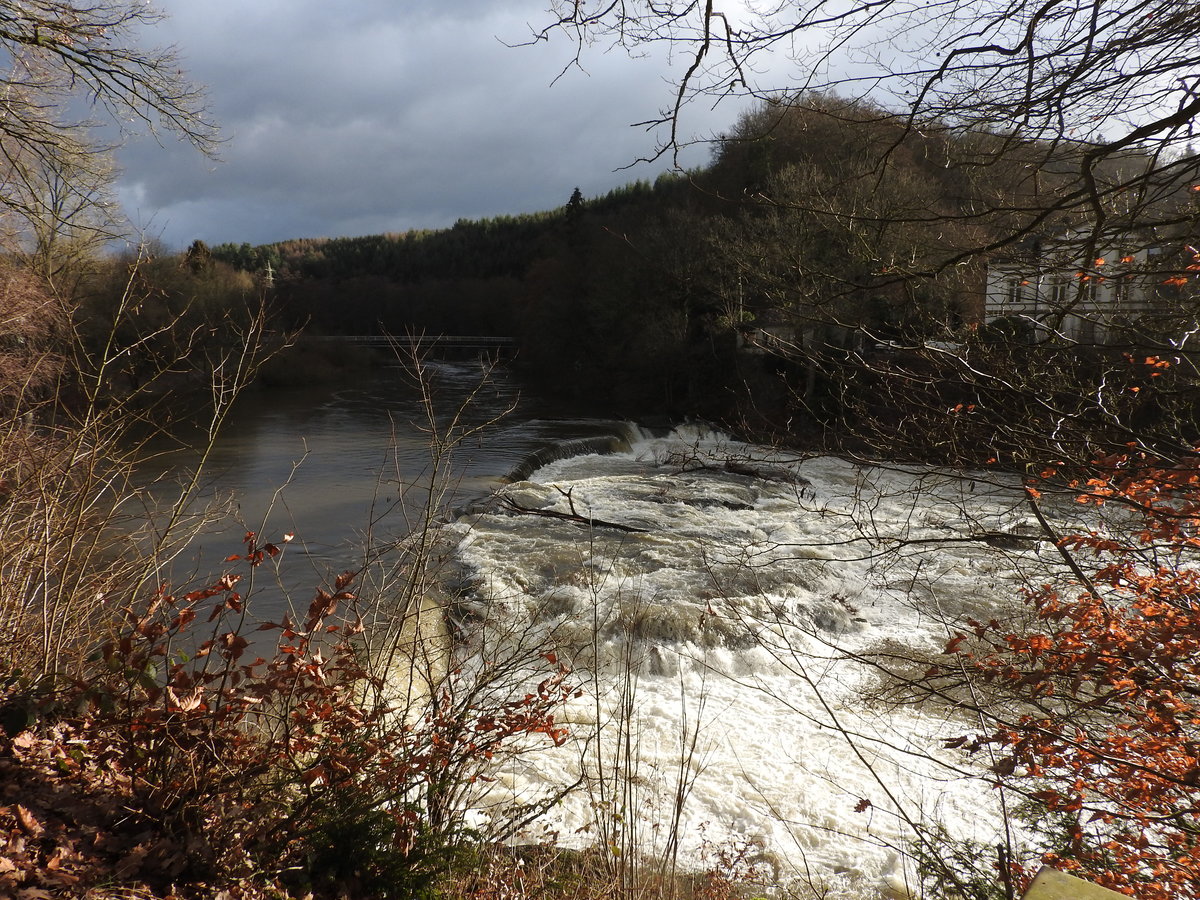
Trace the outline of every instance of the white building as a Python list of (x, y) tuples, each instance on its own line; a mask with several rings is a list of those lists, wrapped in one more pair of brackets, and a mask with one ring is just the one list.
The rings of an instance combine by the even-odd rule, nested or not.
[(1176, 251), (1160, 243), (1155, 244), (1133, 234), (1092, 242), (1084, 232), (1072, 231), (1057, 237), (1031, 240), (1020, 251), (988, 263), (983, 321), (1010, 320), (1026, 323), (1035, 342), (1056, 339), (1083, 344), (1103, 344), (1119, 340), (1129, 326), (1178, 312), (1185, 287), (1192, 275), (1174, 258)]

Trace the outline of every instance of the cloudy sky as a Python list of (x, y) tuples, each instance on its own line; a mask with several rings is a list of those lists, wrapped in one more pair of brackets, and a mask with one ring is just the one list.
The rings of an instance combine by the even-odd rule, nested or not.
[[(544, 16), (544, 0), (355, 0), (334, 6), (325, 0), (157, 0), (169, 17), (148, 36), (156, 43), (176, 45), (189, 75), (208, 88), (211, 109), (222, 129), (221, 161), (215, 163), (166, 137), (162, 146), (150, 138), (133, 141), (121, 151), (120, 197), (129, 216), (149, 235), (179, 249), (194, 240), (262, 243), (294, 237), (356, 235), (450, 225), (456, 220), (547, 209), (564, 204), (576, 185), (589, 197), (637, 178), (651, 178), (670, 167), (669, 160), (617, 171), (654, 148), (654, 138), (630, 124), (654, 114), (669, 98), (668, 60), (596, 51), (585, 58), (586, 71), (571, 70), (552, 84), (571, 56), (569, 41), (514, 48)], [(693, 110), (688, 132), (704, 138), (733, 125), (739, 109)], [(681, 159), (688, 166), (707, 162), (709, 149), (697, 146)]]

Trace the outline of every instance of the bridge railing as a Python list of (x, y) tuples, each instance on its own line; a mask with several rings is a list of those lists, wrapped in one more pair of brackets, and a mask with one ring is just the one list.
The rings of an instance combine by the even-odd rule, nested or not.
[(369, 344), (385, 346), (430, 346), (437, 345), (461, 347), (507, 347), (516, 345), (516, 339), (511, 337), (460, 335), (392, 336), (376, 335), (306, 335), (303, 339), (307, 341)]

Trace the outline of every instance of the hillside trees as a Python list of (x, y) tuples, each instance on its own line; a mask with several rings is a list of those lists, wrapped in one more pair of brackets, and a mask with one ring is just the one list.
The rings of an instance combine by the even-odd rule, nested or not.
[(109, 388), (119, 394), (141, 389), (150, 380), (169, 376), (176, 388), (186, 388), (190, 382), (207, 383), (212, 362), (236, 350), (248, 329), (253, 330), (264, 310), (262, 285), (253, 275), (195, 253), (173, 254), (151, 246), (109, 258), (98, 265), (81, 285), (75, 316), (78, 336), (91, 354), (104, 345), (132, 348), (109, 363), (106, 373)]
[[(1045, 166), (1032, 166), (1025, 172), (1025, 192), (965, 214), (970, 220), (999, 211), (1029, 214), (1016, 230), (986, 245), (1005, 244), (1059, 213), (1077, 213), (1100, 225), (1118, 202), (1132, 219), (1145, 219), (1159, 200), (1196, 177), (1197, 157), (1188, 147), (1191, 123), (1200, 111), (1195, 79), (1200, 12), (1182, 0), (1122, 0), (1082, 3), (1065, 0), (968, 3), (960, 0), (914, 5), (891, 0), (860, 6), (818, 0), (743, 8), (741, 4), (554, 2), (550, 21), (534, 35), (542, 40), (564, 31), (582, 52), (593, 43), (615, 44), (634, 50), (663, 42), (687, 58), (658, 122), (665, 128), (659, 153), (676, 148), (687, 136), (681, 129), (687, 104), (700, 97), (778, 97), (782, 86), (804, 103), (795, 89), (840, 91), (873, 99), (907, 130), (925, 133), (949, 130), (995, 136), (957, 164), (969, 173), (980, 172), (1017, 154), (1030, 154), (1058, 172), (1064, 182), (1049, 194), (1041, 186)], [(1132, 151), (1146, 151), (1141, 164), (1108, 183), (1097, 177), (1106, 164)], [(880, 172), (887, 171), (889, 150), (879, 156)]]
[[(830, 173), (840, 193), (856, 188), (867, 198), (915, 175), (925, 185), (904, 204), (849, 203), (823, 209), (829, 190), (816, 184), (811, 200), (783, 204), (808, 216), (822, 216), (828, 232), (914, 234), (921, 252), (897, 256), (883, 234), (878, 247), (862, 242), (866, 273), (838, 267), (856, 289), (874, 291), (887, 274), (905, 286), (889, 288), (896, 295), (925, 299), (957, 286), (968, 309), (981, 301), (983, 265), (1001, 254), (1028, 253), (1031, 246), (1056, 247), (1056, 258), (1086, 269), (1106, 254), (1116, 235), (1123, 255), (1144, 255), (1141, 277), (1152, 284), (1194, 279), (1160, 249), (1195, 244), (1195, 185), (1200, 179), (1200, 161), (1191, 144), (1192, 125), (1200, 108), (1194, 76), (1200, 19), (1193, 5), (1173, 0), (1013, 2), (906, 4), (889, 0), (859, 7), (818, 0), (809, 4), (643, 3), (552, 3), (551, 17), (534, 39), (568, 35), (581, 57), (592, 44), (618, 45), (635, 52), (663, 43), (685, 60), (658, 123), (662, 141), (652, 156), (674, 151), (685, 142), (688, 104), (700, 98), (754, 97), (761, 103), (719, 147), (717, 187), (733, 200), (742, 195), (771, 206), (771, 180), (787, 165)], [(1041, 316), (1049, 326), (1086, 307), (1092, 284), (1086, 278), (1046, 298)], [(1165, 350), (1184, 336), (1196, 310), (1182, 309), (1182, 332), (1132, 328), (1128, 336), (1147, 354)], [(827, 167), (838, 156), (850, 164), (838, 173)], [(841, 139), (851, 132), (861, 139), (855, 146)], [(796, 154), (796, 142), (814, 149)], [(1105, 273), (1084, 271), (1094, 281)]]
[[(904, 275), (953, 253), (973, 235), (965, 228), (932, 227), (919, 217), (952, 213), (963, 201), (954, 174), (939, 163), (957, 149), (952, 141), (901, 133), (876, 106), (813, 96), (803, 108), (771, 102), (746, 115), (721, 141), (706, 184), (733, 199), (706, 246), (709, 255), (723, 259), (724, 282), (715, 289), (736, 305), (741, 328), (774, 351), (803, 362), (805, 369), (804, 401), (811, 403), (825, 354), (840, 355), (869, 343), (909, 336), (940, 335), (961, 322), (965, 310), (962, 270), (916, 283)], [(873, 162), (880, 149), (898, 142), (893, 176), (880, 181)]]
[[(537, 38), (567, 32), (582, 54), (595, 41), (637, 49), (664, 42), (687, 59), (660, 121), (665, 152), (684, 142), (687, 104), (700, 96), (753, 96), (763, 101), (720, 146), (713, 174), (720, 194), (759, 207), (753, 226), (765, 238), (746, 242), (738, 282), (722, 289), (746, 296), (748, 273), (773, 272), (751, 301), (769, 309), (816, 309), (812, 302), (775, 302), (769, 294), (811, 295), (817, 282), (833, 298), (822, 305), (860, 330), (859, 347), (825, 353), (827, 321), (780, 323), (770, 349), (801, 372), (793, 387), (796, 407), (826, 421), (841, 408), (839, 435), (857, 431), (849, 445), (927, 458), (929, 423), (961, 399), (990, 421), (957, 449), (987, 460), (991, 445), (1036, 447), (1043, 462), (1061, 454), (1041, 437), (1068, 429), (1075, 449), (1104, 444), (1107, 451), (1150, 418), (1144, 411), (1129, 419), (1127, 397), (1111, 395), (1126, 364), (1117, 352), (1088, 346), (1091, 327), (1074, 336), (1057, 324), (1086, 310), (1115, 241), (1122, 256), (1143, 258), (1137, 276), (1170, 315), (1123, 323), (1120, 338), (1134, 357), (1174, 353), (1187, 344), (1197, 316), (1188, 289), (1196, 274), (1178, 256), (1195, 238), (1200, 161), (1188, 141), (1199, 106), (1194, 89), (1196, 9), (1175, 0), (1120, 0), (1113, 2), (878, 4), (852, 8), (820, 1), (744, 9), (724, 4), (552, 4), (553, 17)], [(1076, 278), (1040, 299), (1039, 324), (1053, 336), (1040, 349), (1026, 349), (1022, 321), (1008, 338), (993, 328), (976, 336), (954, 327), (981, 316), (984, 266), (1007, 255), (1032, 255)], [(776, 264), (759, 252), (774, 228), (783, 244), (818, 233), (836, 245), (834, 267), (803, 269), (791, 244)], [(1186, 399), (1160, 396), (1172, 409), (1161, 417), (1178, 439), (1194, 417)], [(924, 410), (898, 447), (896, 426), (915, 418), (877, 401), (881, 395)], [(835, 403), (812, 409), (814, 375), (841, 392)], [(793, 165), (795, 191), (782, 191)]]
[[(521, 360), (554, 377), (553, 390), (570, 393), (581, 403), (598, 394), (623, 408), (718, 417), (730, 414), (737, 378), (732, 331), (722, 317), (721, 298), (711, 290), (713, 258), (699, 251), (711, 229), (700, 205), (704, 200), (693, 184), (665, 179), (653, 187), (634, 185), (630, 191), (588, 202), (568, 219), (564, 230), (545, 243), (543, 257), (531, 266), (524, 280), (525, 291), (516, 322), (523, 347)], [(572, 376), (565, 383), (560, 376), (564, 371)]]
[[(736, 305), (747, 337), (784, 362), (796, 412), (833, 426), (826, 433), (842, 450), (969, 466), (992, 458), (1022, 468), (1061, 459), (1088, 460), (1140, 440), (1160, 452), (1180, 452), (1200, 433), (1186, 386), (1196, 363), (1185, 350), (1196, 319), (1191, 250), (1151, 255), (1136, 276), (1110, 273), (1117, 258), (1070, 265), (1078, 247), (1057, 248), (1068, 280), (1056, 309), (1045, 296), (1040, 339), (1034, 344), (1031, 319), (971, 328), (982, 316), (984, 269), (990, 258), (971, 249), (998, 241), (1022, 220), (1015, 212), (970, 222), (963, 213), (1021, 192), (1025, 168), (1037, 161), (1033, 147), (982, 173), (964, 171), (954, 162), (995, 136), (946, 132), (927, 136), (904, 130), (876, 106), (811, 96), (801, 108), (785, 103), (766, 104), (749, 115), (721, 144), (710, 177), (721, 193), (741, 198), (705, 247), (710, 259), (722, 259), (716, 291)], [(1155, 307), (1111, 333), (1121, 339), (1105, 345), (1074, 344), (1053, 325), (1107, 278), (1148, 280)], [(1142, 359), (1162, 355), (1175, 361), (1169, 377), (1146, 381)], [(890, 153), (890, 177), (880, 180), (875, 163), (884, 148)], [(946, 417), (960, 403), (971, 415)], [(1153, 238), (1136, 232), (1127, 247)], [(1106, 177), (1119, 168), (1115, 161), (1100, 174)], [(1051, 170), (1042, 174), (1048, 186), (1056, 176)]]

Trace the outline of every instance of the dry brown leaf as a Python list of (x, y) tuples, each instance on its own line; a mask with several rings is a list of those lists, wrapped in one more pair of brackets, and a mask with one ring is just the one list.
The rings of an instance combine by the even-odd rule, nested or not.
[(20, 804), (16, 804), (14, 808), (20, 825), (24, 831), (32, 837), (36, 838), (40, 836), (44, 830), (41, 823), (33, 813), (24, 806)]
[(119, 878), (128, 878), (139, 872), (149, 851), (148, 844), (139, 844), (119, 861), (114, 868), (114, 871)]
[(63, 870), (55, 870), (46, 874), (45, 880), (49, 883), (62, 887), (72, 886), (80, 883), (80, 878), (77, 874)]

